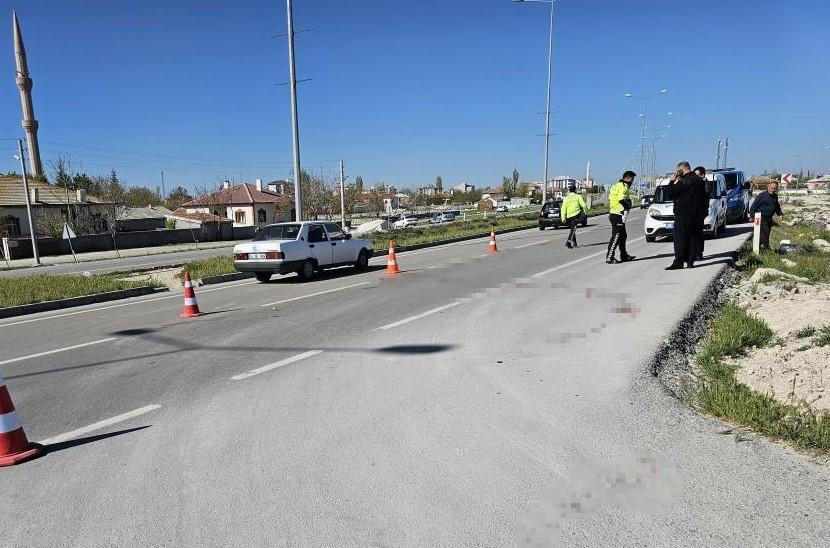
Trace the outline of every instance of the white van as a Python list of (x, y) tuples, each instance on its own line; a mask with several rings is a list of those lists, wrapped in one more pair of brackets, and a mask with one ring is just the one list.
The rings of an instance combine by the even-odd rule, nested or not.
[[(644, 226), (645, 237), (647, 242), (654, 242), (659, 236), (672, 236), (674, 227), (673, 201), (666, 196), (666, 191), (669, 179), (663, 179), (658, 181), (653, 198), (646, 215)], [(710, 191), (709, 212), (704, 221), (704, 234), (714, 238), (721, 233), (726, 223), (726, 182), (724, 176), (718, 172), (706, 175), (707, 185)]]

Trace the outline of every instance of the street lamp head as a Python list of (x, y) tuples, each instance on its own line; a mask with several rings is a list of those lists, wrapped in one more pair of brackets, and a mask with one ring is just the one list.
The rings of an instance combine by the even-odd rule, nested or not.
[(631, 98), (634, 96), (630, 93), (625, 93), (624, 97), (627, 98)]
[(662, 94), (668, 93), (668, 90), (667, 89), (663, 89), (659, 92)]

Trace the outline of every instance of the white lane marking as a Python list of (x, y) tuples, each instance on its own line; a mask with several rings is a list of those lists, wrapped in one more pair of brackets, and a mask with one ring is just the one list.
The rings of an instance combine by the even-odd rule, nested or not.
[(533, 242), (519, 246), (518, 246), (512, 249), (521, 249), (532, 246), (547, 243), (551, 240), (540, 240), (542, 241)]
[(318, 292), (310, 294), (282, 300), (260, 305), (263, 307), (267, 307), (276, 305), (295, 301), (326, 294), (348, 289), (369, 284), (371, 282), (363, 282), (359, 283), (323, 291)]
[(108, 338), (65, 347), (16, 358), (2, 361), (0, 361), (0, 365), (5, 365), (26, 360), (49, 355), (99, 344), (116, 340), (115, 338)]
[(142, 407), (129, 412), (106, 419), (78, 429), (45, 439), (39, 442), (43, 445), (55, 444), (64, 442), (113, 425), (142, 415), (161, 408), (162, 405), (154, 404)]
[(312, 350), (294, 356), (244, 373), (231, 377), (231, 380), (243, 380), (254, 376), (263, 373), (312, 357), (322, 353), (322, 350)]
[[(83, 310), (23, 320), (0, 324), (0, 328), (59, 318), (81, 314), (141, 304), (157, 301), (175, 298), (183, 299), (183, 295), (176, 293), (175, 294), (129, 302)], [(199, 290), (199, 293), (203, 293), (231, 289), (247, 285), (257, 284), (259, 282), (251, 281), (215, 288)]]
[[(593, 258), (599, 256), (607, 254), (607, 250), (603, 250), (605, 251), (600, 251), (575, 260), (546, 270), (532, 275), (532, 277), (541, 277), (551, 273), (574, 265)], [(633, 243), (645, 239), (644, 236), (630, 241), (627, 243)]]
[(452, 303), (432, 309), (417, 315), (413, 316), (376, 328), (375, 330), (378, 331), (388, 330), (423, 318), (435, 314), (462, 304), (459, 300)]

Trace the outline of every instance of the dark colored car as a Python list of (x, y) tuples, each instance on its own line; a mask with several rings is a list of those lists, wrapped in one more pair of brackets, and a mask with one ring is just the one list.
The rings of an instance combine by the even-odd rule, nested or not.
[[(540, 211), (539, 218), (539, 229), (544, 230), (549, 227), (556, 228), (566, 225), (561, 220), (561, 211), (562, 199), (557, 199), (551, 202), (547, 202)], [(581, 223), (582, 227), (587, 226), (587, 217)]]

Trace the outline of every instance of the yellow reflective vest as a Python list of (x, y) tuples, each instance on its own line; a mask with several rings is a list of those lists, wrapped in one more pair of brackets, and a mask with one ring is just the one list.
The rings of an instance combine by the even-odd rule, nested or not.
[(630, 194), (629, 185), (621, 181), (619, 181), (610, 188), (609, 195), (609, 213), (614, 214), (621, 215), (625, 209), (623, 205), (620, 202), (627, 199), (630, 203)]
[(561, 221), (564, 222), (569, 219), (578, 215), (583, 210), (587, 212), (587, 207), (581, 195), (575, 192), (571, 192), (563, 200), (560, 210)]

